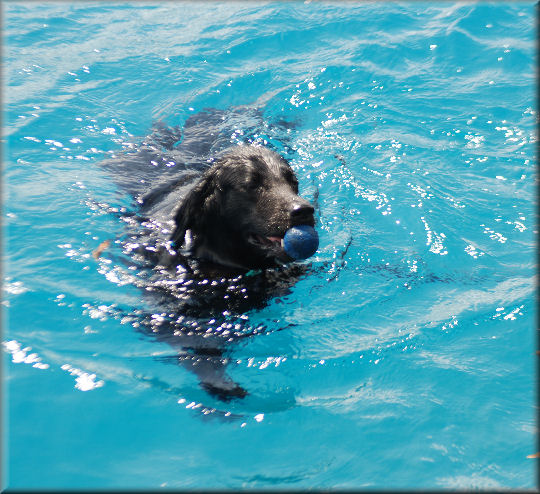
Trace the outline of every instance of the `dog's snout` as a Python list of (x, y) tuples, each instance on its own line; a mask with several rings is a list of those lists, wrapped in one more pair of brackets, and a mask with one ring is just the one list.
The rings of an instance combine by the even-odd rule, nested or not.
[(312, 205), (306, 202), (294, 204), (290, 212), (291, 223), (294, 225), (309, 224), (313, 224), (313, 219), (314, 209)]

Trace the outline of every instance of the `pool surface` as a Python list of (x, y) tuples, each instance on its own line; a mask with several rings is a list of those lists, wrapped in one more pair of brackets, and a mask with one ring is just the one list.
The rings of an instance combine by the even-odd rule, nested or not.
[[(536, 241), (536, 8), (533, 2), (426, 3), (278, 2), (165, 2), (159, 3), (3, 2), (4, 81), (2, 214), (3, 486), (14, 489), (373, 489), (536, 488)], [(227, 344), (227, 374), (249, 394), (225, 402), (202, 389), (195, 374), (178, 364), (176, 349), (140, 328), (164, 317), (143, 295), (147, 269), (130, 266), (122, 249), (127, 224), (118, 215), (134, 210), (134, 203), (101, 163), (139, 145), (156, 122), (179, 127), (205, 109), (227, 112), (257, 108), (262, 120), (254, 127), (236, 125), (229, 142), (266, 144), (284, 155), (298, 174), (301, 196), (317, 204), (318, 252), (305, 263), (311, 270), (286, 293), (237, 314), (222, 314), (223, 323), (252, 335)], [(99, 257), (92, 254), (107, 239), (111, 244)]]

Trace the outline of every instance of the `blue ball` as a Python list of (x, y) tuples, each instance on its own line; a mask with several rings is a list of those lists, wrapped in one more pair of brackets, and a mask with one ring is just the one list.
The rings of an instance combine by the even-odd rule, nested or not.
[(317, 231), (312, 227), (307, 225), (298, 225), (287, 230), (283, 239), (283, 246), (286, 253), (292, 258), (296, 260), (306, 259), (314, 254), (318, 248), (319, 242)]

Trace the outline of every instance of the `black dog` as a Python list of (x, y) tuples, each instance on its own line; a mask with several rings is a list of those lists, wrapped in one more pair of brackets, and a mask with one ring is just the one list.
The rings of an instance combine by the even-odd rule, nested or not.
[(280, 263), (293, 261), (283, 250), (281, 243), (286, 231), (294, 225), (314, 225), (314, 207), (298, 195), (298, 181), (286, 160), (276, 153), (264, 147), (248, 146), (238, 146), (228, 152), (207, 171), (199, 182), (182, 201), (175, 215), (175, 229), (171, 237), (176, 247), (182, 247), (187, 232), (189, 249), (196, 258), (208, 260), (220, 265), (247, 270), (274, 267)]
[(138, 327), (154, 337), (167, 342), (178, 350), (177, 361), (195, 373), (204, 389), (224, 401), (248, 393), (225, 374), (227, 359), (223, 356), (229, 342), (264, 331), (264, 327), (250, 325), (244, 313), (265, 306), (271, 298), (286, 294), (298, 279), (306, 274), (306, 264), (293, 263), (281, 246), (282, 237), (291, 226), (303, 224), (314, 226), (314, 207), (298, 195), (298, 182), (292, 169), (283, 157), (268, 148), (246, 144), (226, 149), (231, 143), (231, 126), (248, 130), (260, 127), (262, 121), (257, 110), (245, 109), (201, 112), (187, 120), (182, 133), (176, 128), (157, 126), (153, 134), (133, 151), (103, 163), (118, 185), (136, 199), (138, 210), (121, 216), (128, 226), (123, 244), (126, 264), (137, 262), (139, 276), (136, 282), (143, 290), (153, 312), (132, 311)]

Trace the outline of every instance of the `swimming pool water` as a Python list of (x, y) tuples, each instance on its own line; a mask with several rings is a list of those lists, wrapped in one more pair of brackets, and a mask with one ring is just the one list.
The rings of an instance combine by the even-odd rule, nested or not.
[[(3, 486), (13, 488), (178, 488), (182, 489), (433, 488), (532, 488), (536, 486), (535, 357), (536, 190), (535, 7), (532, 2), (462, 3), (170, 2), (159, 3), (3, 2), (4, 87), (3, 140)], [(301, 194), (312, 201), (318, 193), (319, 250), (311, 261), (316, 270), (296, 284), (291, 293), (244, 315), (249, 324), (265, 326), (268, 331), (229, 346), (229, 374), (251, 393), (245, 399), (223, 403), (200, 389), (195, 376), (171, 361), (173, 349), (142, 334), (121, 311), (142, 309), (141, 294), (124, 267), (106, 254), (95, 260), (91, 254), (101, 242), (121, 237), (124, 225), (113, 212), (132, 204), (98, 164), (146, 135), (157, 120), (181, 127), (189, 116), (205, 109), (260, 105), (267, 125), (253, 132), (239, 128), (230, 141), (269, 142), (289, 159), (299, 178)], [(271, 124), (282, 120), (296, 124), (285, 134)]]

